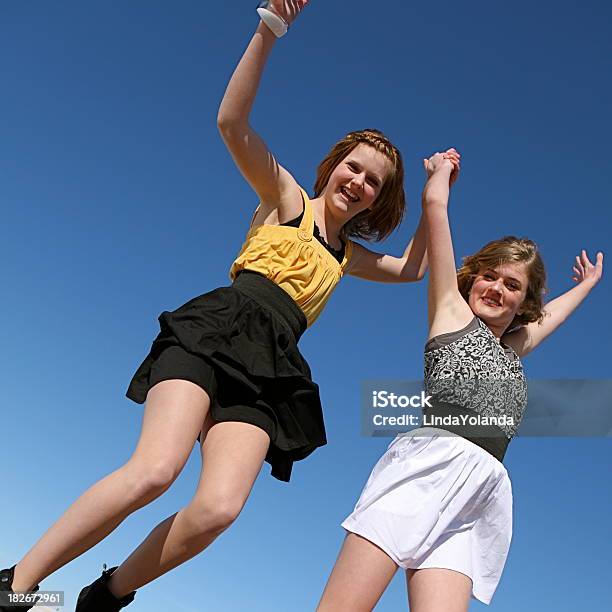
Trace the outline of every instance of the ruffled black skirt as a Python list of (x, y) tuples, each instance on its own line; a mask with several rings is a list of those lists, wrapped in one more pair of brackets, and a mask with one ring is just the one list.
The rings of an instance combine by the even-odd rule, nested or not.
[(171, 378), (183, 378), (200, 384), (211, 398), (211, 411), (214, 421), (239, 421), (253, 424), (265, 430), (271, 441), (266, 460), (272, 465), (272, 475), (283, 481), (289, 481), (293, 462), (302, 459), (327, 442), (318, 387), (312, 380), (309, 366), (297, 347), (297, 343), (306, 326), (306, 316), (285, 291), (261, 275), (245, 271), (237, 277), (232, 286), (220, 288), (191, 300), (173, 312), (163, 312), (159, 318), (161, 331), (153, 343), (150, 352), (136, 372), (128, 388), (127, 397), (138, 403), (144, 403), (149, 389), (160, 380)]

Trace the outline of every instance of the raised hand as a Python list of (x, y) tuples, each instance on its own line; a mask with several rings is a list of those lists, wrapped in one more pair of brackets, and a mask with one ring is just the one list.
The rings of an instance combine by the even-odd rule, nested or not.
[(433, 155), (428, 159), (423, 160), (425, 170), (429, 178), (430, 177), (437, 172), (443, 169), (450, 170), (449, 183), (451, 186), (458, 177), (460, 169), (460, 163), (461, 155), (453, 147), (442, 153), (438, 152)]
[(583, 249), (580, 256), (576, 256), (573, 268), (574, 273), (573, 280), (577, 283), (584, 283), (591, 286), (595, 286), (602, 276), (603, 268), (603, 253), (598, 251), (595, 264), (591, 263), (585, 250)]
[(267, 5), (264, 7), (278, 15), (290, 26), (296, 18), (309, 1), (310, 0), (270, 0), (266, 3), (261, 3), (261, 5)]

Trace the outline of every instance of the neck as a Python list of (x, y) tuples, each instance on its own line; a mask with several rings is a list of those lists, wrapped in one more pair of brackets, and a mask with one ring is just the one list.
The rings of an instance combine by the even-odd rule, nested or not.
[(499, 342), (501, 338), (504, 334), (508, 326), (506, 325), (499, 325), (491, 324), (485, 321), (485, 323), (490, 330)]
[(336, 248), (336, 244), (340, 248), (340, 233), (342, 228), (346, 221), (341, 219), (336, 219), (330, 212), (325, 204), (324, 195), (311, 201), (313, 211), (317, 225), (324, 238), (332, 247)]

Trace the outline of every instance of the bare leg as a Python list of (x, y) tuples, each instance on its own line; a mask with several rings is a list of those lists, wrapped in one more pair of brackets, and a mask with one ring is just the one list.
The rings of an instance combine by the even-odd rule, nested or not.
[(58, 569), (92, 547), (107, 536), (131, 513), (155, 499), (168, 488), (183, 468), (205, 419), (210, 403), (208, 396), (200, 387), (190, 382), (172, 379), (155, 385), (148, 393), (140, 439), (132, 457), (125, 465), (96, 483), (71, 505), (61, 518), (49, 529), (16, 566), (13, 587), (14, 591), (27, 591)]
[(406, 571), (410, 612), (467, 612), (471, 596), (472, 584), (471, 580), (468, 576), (453, 570), (437, 568), (428, 568), (417, 570), (410, 570)]
[(318, 607), (318, 612), (370, 612), (375, 606), (397, 570), (397, 566), (389, 556), (373, 543), (353, 533), (348, 533)]
[(207, 431), (202, 446), (203, 469), (196, 493), (190, 504), (155, 527), (143, 542), (113, 574), (108, 584), (109, 589), (117, 598), (121, 598), (197, 555), (204, 549), (237, 518), (247, 499), (267, 453), (270, 441), (266, 432), (256, 426), (239, 422), (222, 422), (210, 426), (210, 421), (206, 426)]

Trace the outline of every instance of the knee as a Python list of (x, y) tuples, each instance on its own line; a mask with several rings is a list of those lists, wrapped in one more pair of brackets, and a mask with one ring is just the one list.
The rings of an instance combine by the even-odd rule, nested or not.
[(148, 464), (136, 460), (132, 460), (124, 466), (125, 471), (128, 476), (129, 484), (129, 491), (131, 491), (137, 501), (151, 501), (167, 490), (176, 479), (180, 472), (180, 468), (170, 461), (161, 461)]
[(192, 526), (193, 532), (199, 535), (212, 534), (218, 535), (230, 527), (239, 515), (243, 506), (243, 501), (227, 496), (219, 495), (217, 496), (209, 495), (205, 498), (195, 498), (186, 509), (186, 513)]

